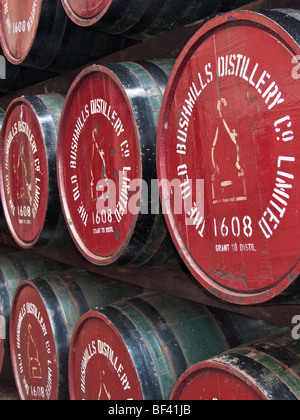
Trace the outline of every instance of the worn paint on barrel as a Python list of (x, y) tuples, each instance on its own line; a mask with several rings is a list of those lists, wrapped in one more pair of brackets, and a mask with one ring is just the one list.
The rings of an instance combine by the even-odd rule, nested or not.
[[(222, 299), (239, 304), (251, 304), (267, 301), (276, 296), (298, 279), (299, 271), (300, 230), (297, 215), (300, 207), (299, 184), (299, 168), (300, 150), (296, 143), (300, 133), (298, 95), (299, 80), (295, 58), (300, 52), (296, 37), (300, 27), (300, 21), (282, 12), (234, 12), (210, 21), (190, 40), (180, 56), (172, 73), (163, 102), (158, 135), (158, 171), (160, 179), (180, 179), (181, 185), (176, 204), (184, 204), (185, 210), (177, 215), (167, 187), (162, 189), (162, 200), (170, 211), (166, 215), (168, 226), (177, 248), (195, 278), (209, 291)], [(204, 181), (204, 196), (202, 187)]]
[(252, 340), (254, 335), (261, 337), (272, 334), (274, 328), (247, 318), (168, 296), (152, 293), (148, 293), (132, 299), (116, 303), (100, 310), (87, 312), (79, 321), (75, 329), (70, 348), (69, 372), (70, 397), (75, 400), (105, 400), (127, 400), (134, 399), (157, 400), (168, 399), (176, 382), (183, 372), (197, 360), (207, 360), (210, 354), (221, 354), (224, 348), (231, 348)]
[(23, 0), (21, 8), (19, 0), (1, 0), (0, 18), (1, 36), (1, 44), (7, 59), (14, 64), (20, 64), (28, 54), (34, 42), (38, 27), (43, 1), (41, 0)]
[(193, 366), (179, 379), (171, 395), (171, 400), (296, 400), (300, 399), (300, 348), (299, 341), (292, 340), (291, 335), (287, 334), (279, 337), (271, 337), (266, 343), (257, 343), (231, 351), (213, 359)]
[(69, 243), (67, 230), (60, 221), (60, 205), (56, 174), (56, 161), (57, 133), (64, 97), (57, 94), (51, 94), (38, 97), (28, 97), (18, 98), (11, 103), (5, 115), (4, 128), (1, 133), (1, 145), (2, 159), (0, 164), (2, 201), (8, 226), (15, 241), (23, 248), (40, 247), (47, 247), (59, 228), (63, 241), (52, 243), (52, 247), (60, 247)]
[(140, 293), (142, 289), (80, 270), (73, 269), (66, 272), (44, 276), (21, 283), (16, 292), (12, 306), (10, 330), (10, 339), (14, 373), (18, 392), (23, 400), (59, 400), (68, 398), (68, 359), (70, 340), (76, 324), (80, 317), (91, 308), (98, 306), (104, 306), (122, 298), (131, 296)]
[(0, 340), (0, 376), (1, 380), (11, 381), (13, 376), (11, 367), (11, 363), (9, 343), (9, 326), (10, 322), (11, 306), (15, 291), (21, 282), (29, 278), (54, 271), (60, 271), (66, 269), (66, 265), (57, 262), (25, 251), (23, 251), (13, 254), (0, 256), (0, 293), (1, 297), (0, 308), (0, 314), (2, 318), (2, 326), (6, 332), (4, 333)]
[(157, 207), (152, 214), (151, 190), (155, 192), (152, 181), (157, 179), (155, 162), (157, 125), (161, 103), (168, 76), (172, 67), (173, 61), (158, 61), (138, 64), (128, 63), (103, 66), (92, 66), (84, 70), (73, 83), (67, 96), (61, 120), (58, 145), (58, 170), (60, 195), (66, 221), (74, 241), (82, 254), (94, 264), (105, 265), (113, 263), (141, 265), (152, 258), (166, 237), (166, 229), (157, 201)]

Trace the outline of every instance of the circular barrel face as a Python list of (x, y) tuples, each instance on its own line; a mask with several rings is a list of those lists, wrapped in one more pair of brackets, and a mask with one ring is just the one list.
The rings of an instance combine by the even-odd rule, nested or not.
[(20, 397), (24, 400), (55, 400), (58, 398), (57, 393), (59, 377), (58, 372), (58, 361), (55, 341), (53, 333), (51, 319), (44, 302), (37, 289), (29, 283), (24, 282), (17, 291), (14, 300), (12, 308), (10, 326), (10, 332), (11, 354), (15, 379), (17, 387)]
[(76, 400), (142, 400), (143, 396), (138, 377), (128, 349), (117, 329), (102, 315), (96, 312), (90, 312), (80, 320), (74, 332), (72, 342), (70, 347), (69, 370), (69, 386), (71, 399)]
[(75, 243), (86, 258), (96, 264), (105, 265), (115, 262), (123, 253), (131, 238), (138, 215), (134, 210), (130, 211), (129, 201), (134, 201), (132, 181), (137, 180), (135, 187), (139, 188), (141, 176), (141, 161), (138, 136), (129, 101), (119, 81), (108, 69), (94, 66), (81, 73), (71, 88), (64, 107), (60, 129), (58, 147), (58, 170), (60, 194), (66, 221)]
[(192, 368), (180, 378), (173, 391), (171, 398), (171, 400), (182, 400), (186, 401), (190, 400), (195, 401), (199, 400), (242, 401), (248, 400), (253, 401), (265, 399), (260, 391), (252, 384), (248, 383), (246, 378), (240, 378), (235, 374), (233, 368), (230, 372), (230, 368), (214, 363), (206, 362), (201, 366), (197, 366)]
[[(299, 168), (300, 150), (296, 143), (300, 134), (299, 111), (297, 91), (299, 87), (298, 67), (295, 58), (300, 52), (299, 46), (283, 28), (271, 18), (252, 12), (234, 12), (213, 20), (202, 28), (188, 43), (177, 62), (166, 91), (160, 119), (158, 139), (158, 168), (160, 180), (177, 181), (178, 188), (173, 200), (168, 183), (163, 187), (162, 198), (167, 210), (166, 217), (173, 239), (187, 265), (198, 281), (213, 294), (228, 301), (239, 304), (250, 304), (264, 302), (279, 294), (297, 278), (299, 269), (300, 232), (297, 214), (300, 208), (299, 181), (300, 177)], [(275, 11), (276, 20), (298, 25), (298, 21)]]
[(26, 58), (32, 47), (36, 34), (38, 28), (42, 4), (42, 0), (23, 0), (21, 8), (19, 0), (1, 0), (1, 11), (0, 20), (2, 40), (1, 40), (3, 50), (8, 60), (14, 64), (21, 64)]
[(1, 191), (6, 220), (12, 235), (17, 243), (24, 248), (32, 247), (36, 243), (43, 228), (48, 204), (48, 165), (42, 129), (37, 116), (31, 105), (24, 99), (17, 99), (10, 106), (5, 116), (4, 127), (1, 133)]
[(99, 20), (105, 13), (113, 1), (111, 0), (62, 0), (62, 3), (66, 11), (73, 21), (78, 24), (83, 26), (85, 25), (91, 25), (96, 22), (93, 18), (96, 18), (96, 21)]

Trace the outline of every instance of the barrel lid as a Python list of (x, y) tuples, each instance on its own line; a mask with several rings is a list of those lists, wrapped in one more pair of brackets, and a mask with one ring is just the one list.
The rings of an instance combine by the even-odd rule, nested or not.
[(55, 144), (57, 135), (52, 120), (43, 113), (42, 102), (36, 97), (30, 98), (18, 98), (11, 103), (5, 115), (1, 137), (1, 189), (2, 199), (6, 220), (11, 233), (16, 242), (23, 248), (30, 248), (38, 242), (42, 233), (48, 207), (48, 196), (49, 188), (47, 152), (44, 140), (47, 135), (49, 141)]
[[(57, 320), (60, 311), (55, 312), (53, 307), (51, 313), (51, 294), (45, 301), (38, 289), (30, 282), (24, 281), (18, 288), (15, 295), (12, 306), (10, 325), (10, 341), (12, 361), (16, 385), (20, 396), (24, 400), (56, 400), (58, 396), (59, 372), (58, 366), (59, 360), (53, 331), (60, 329)], [(60, 337), (61, 341), (56, 341), (60, 343), (66, 338)]]
[(42, 4), (42, 0), (23, 0), (21, 8), (19, 0), (1, 0), (0, 26), (1, 30), (1, 42), (4, 53), (7, 59), (14, 64), (21, 64), (26, 58), (31, 49), (35, 38), (39, 23)]
[(266, 398), (250, 379), (240, 374), (238, 370), (233, 367), (230, 367), (216, 361), (209, 361), (194, 366), (187, 371), (178, 381), (171, 395), (170, 400), (176, 401), (201, 400), (220, 400), (224, 401), (231, 400), (265, 400)]
[(143, 396), (137, 373), (130, 352), (125, 343), (119, 331), (109, 319), (105, 316), (96, 311), (90, 311), (80, 319), (75, 329), (70, 347), (69, 370), (69, 386), (71, 399), (76, 400), (142, 400)]
[[(300, 134), (299, 110), (297, 93), (299, 86), (298, 66), (299, 46), (286, 29), (300, 26), (299, 22), (279, 12), (268, 12), (269, 17), (253, 12), (233, 12), (212, 20), (201, 28), (187, 44), (176, 63), (167, 88), (162, 107), (158, 132), (158, 171), (160, 180), (180, 180), (180, 188), (174, 201), (170, 195), (168, 185), (164, 185), (161, 196), (167, 210), (166, 219), (175, 244), (194, 277), (209, 291), (222, 299), (238, 304), (254, 304), (269, 300), (283, 291), (299, 276), (300, 234), (298, 212), (300, 207), (299, 182), (299, 168), (300, 150), (296, 142)], [(178, 205), (183, 205), (183, 211), (176, 211), (174, 202)]]
[(139, 188), (141, 181), (141, 156), (138, 131), (129, 99), (124, 87), (114, 73), (107, 68), (95, 65), (84, 70), (77, 78), (71, 87), (64, 106), (61, 120), (58, 144), (58, 172), (61, 201), (66, 221), (75, 243), (82, 254), (90, 261), (98, 265), (105, 265), (115, 262), (123, 253), (131, 238), (138, 216), (137, 211), (130, 211), (129, 204), (130, 198), (134, 200), (131, 181), (138, 180), (134, 188)]
[(81, 26), (88, 26), (92, 25), (98, 21), (105, 14), (112, 3), (112, 0), (62, 0), (62, 3), (66, 12), (71, 19), (77, 24)]

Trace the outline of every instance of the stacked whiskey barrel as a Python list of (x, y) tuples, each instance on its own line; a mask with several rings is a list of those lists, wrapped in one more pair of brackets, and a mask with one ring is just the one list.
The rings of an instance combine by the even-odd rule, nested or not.
[[(7, 83), (0, 84), (0, 91), (5, 92), (33, 83), (27, 76), (31, 71), (36, 83), (59, 73), (69, 80), (68, 88), (49, 93), (47, 83), (34, 88), (36, 95), (16, 96), (1, 118), (0, 151), (0, 186), (5, 219), (13, 240), (25, 251), (0, 257), (0, 357), (1, 379), (11, 379), (11, 369), (21, 399), (130, 399), (153, 400), (180, 399), (295, 399), (300, 399), (300, 349), (288, 333), (277, 336), (278, 328), (238, 314), (238, 306), (261, 304), (276, 298), (297, 297), (300, 241), (298, 217), (299, 202), (298, 185), (298, 97), (300, 42), (300, 12), (289, 10), (253, 12), (231, 12), (211, 19), (194, 34), (177, 59), (124, 61), (106, 58), (104, 64), (90, 64), (104, 56), (160, 34), (204, 19), (216, 12), (225, 12), (249, 2), (226, 0), (203, 1), (79, 0), (25, 0), (22, 8), (16, 0), (0, 0), (1, 43), (3, 52), (9, 61)], [(134, 286), (115, 280), (116, 273), (127, 273), (136, 278), (143, 271), (148, 279), (158, 275), (168, 292), (174, 294), (168, 275), (173, 272), (183, 279), (191, 272), (196, 285), (204, 287), (218, 301), (222, 299), (229, 312)], [(110, 278), (67, 266), (37, 255), (49, 255), (49, 249), (55, 250), (55, 258), (65, 262), (73, 242), (94, 271), (100, 273), (104, 266), (111, 266)], [(135, 279), (134, 283), (149, 287), (149, 282)], [(68, 75), (66, 71), (89, 65)]]
[[(297, 60), (299, 53), (300, 14), (296, 11), (271, 11), (262, 13), (238, 12), (216, 18), (203, 27), (188, 43), (176, 63), (163, 101), (158, 136), (158, 171), (160, 179), (172, 180), (179, 178), (183, 186), (181, 202), (185, 211), (177, 214), (167, 184), (162, 191), (162, 199), (169, 211), (165, 216), (174, 242), (191, 272), (201, 285), (218, 297), (236, 304), (255, 304), (267, 301), (280, 294), (292, 284), (296, 287), (299, 279), (299, 257), (300, 233), (297, 215), (299, 207), (298, 180), (298, 150), (296, 143), (298, 136), (298, 110), (296, 93), (299, 82)], [(198, 187), (200, 180), (204, 181), (204, 190)]]
[[(84, 70), (73, 83), (66, 99), (61, 121), (57, 156), (60, 192), (64, 214), (72, 236), (79, 249), (88, 260), (97, 265), (106, 265), (114, 263), (121, 265), (168, 264), (176, 265), (176, 257), (160, 210), (158, 188), (156, 183), (156, 138), (159, 113), (166, 84), (173, 65), (173, 61), (156, 61), (158, 62), (130, 63), (102, 66), (93, 66)], [(157, 203), (152, 199), (156, 195)], [(138, 90), (139, 95), (133, 95)]]
[[(300, 22), (299, 11), (282, 10), (257, 13), (237, 12), (216, 18), (203, 27), (188, 43), (177, 61), (165, 94), (160, 119), (158, 141), (158, 178), (171, 180), (178, 176), (185, 184), (182, 196), (185, 212), (177, 215), (167, 187), (163, 187), (162, 199), (170, 210), (166, 218), (173, 240), (187, 266), (201, 285), (219, 298), (236, 304), (245, 305), (265, 302), (284, 293), (290, 297), (299, 289), (299, 228), (297, 216), (299, 206), (297, 162), (299, 158), (296, 142), (299, 135), (297, 99), (295, 95), (299, 82), (298, 69)], [(267, 343), (258, 343), (235, 350), (193, 367), (180, 378), (172, 394), (173, 399), (299, 399), (299, 346), (290, 333), (283, 338), (269, 339)], [(197, 194), (197, 180), (204, 180), (204, 194)]]

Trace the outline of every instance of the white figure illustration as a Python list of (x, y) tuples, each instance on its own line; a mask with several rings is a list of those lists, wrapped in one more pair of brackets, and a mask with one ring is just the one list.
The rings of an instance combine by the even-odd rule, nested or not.
[[(106, 167), (105, 154), (104, 150), (99, 147), (96, 137), (98, 134), (98, 130), (99, 129), (95, 128), (92, 133), (92, 146), (91, 165), (90, 169), (91, 173), (91, 196), (92, 200), (97, 199), (98, 199), (96, 192), (96, 190), (97, 184), (99, 180), (95, 181), (95, 177), (92, 164), (95, 156), (95, 154), (100, 156), (101, 162), (102, 162), (101, 167), (102, 168), (101, 173), (101, 178), (99, 179), (104, 180), (104, 181), (107, 186), (108, 189), (109, 187), (109, 181), (106, 172)], [(106, 193), (106, 194), (102, 196), (102, 198), (105, 202), (107, 200), (109, 192)]]
[[(237, 131), (233, 128), (232, 131), (224, 118), (222, 108), (228, 106), (226, 99), (222, 98), (218, 101), (217, 108), (221, 123), (217, 128), (212, 148), (211, 156), (214, 172), (212, 178), (212, 182), (213, 204), (237, 201), (243, 201), (247, 200), (246, 186), (245, 173), (241, 165), (240, 150)], [(226, 141), (229, 141), (233, 143), (235, 152), (233, 157), (223, 156), (222, 162), (218, 164), (216, 161), (216, 149), (219, 144)], [(224, 172), (224, 166), (227, 166), (226, 170)], [(234, 166), (232, 166), (232, 162), (234, 162)]]

